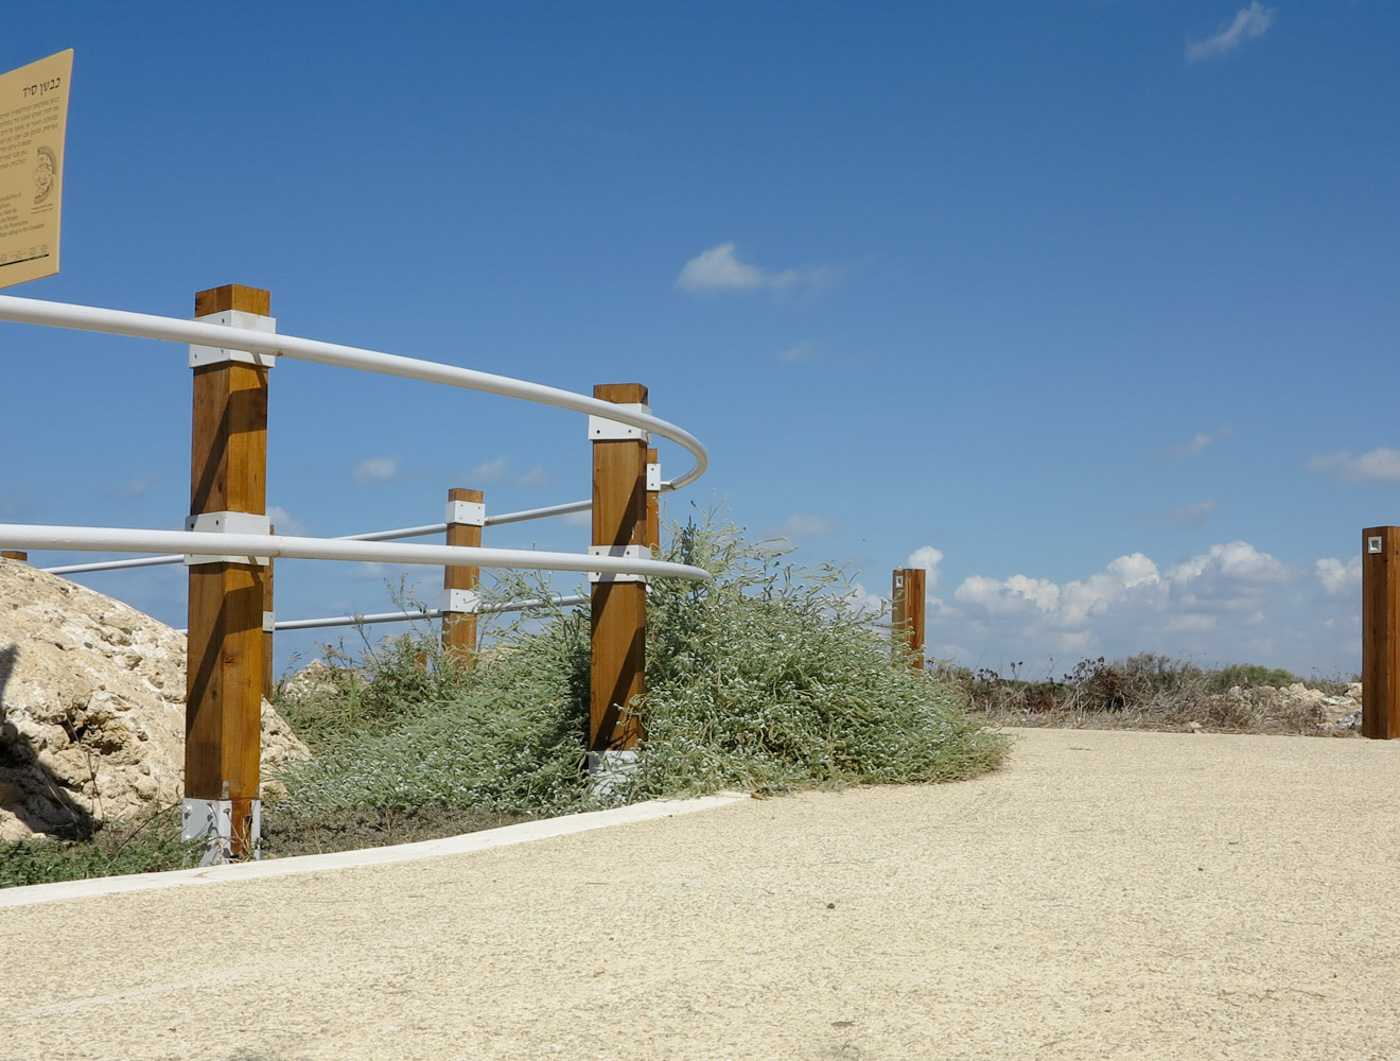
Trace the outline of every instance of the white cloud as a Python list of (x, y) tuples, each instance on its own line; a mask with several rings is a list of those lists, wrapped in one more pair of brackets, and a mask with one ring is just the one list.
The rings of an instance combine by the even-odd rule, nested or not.
[(1164, 516), (1169, 522), (1184, 526), (1192, 526), (1204, 523), (1218, 506), (1218, 502), (1215, 498), (1189, 504), (1167, 511)]
[(688, 261), (677, 278), (676, 287), (694, 293), (764, 289), (779, 289), (830, 282), (834, 277), (834, 271), (828, 268), (820, 268), (769, 272), (757, 266), (739, 261), (735, 254), (735, 243), (722, 244), (705, 251)]
[(944, 556), (942, 551), (932, 546), (921, 546), (909, 555), (905, 567), (916, 569), (922, 569), (927, 572), (926, 579), (926, 591), (931, 591), (937, 584), (940, 572), (939, 568)]
[(284, 535), (299, 536), (305, 533), (306, 527), (304, 523), (290, 514), (285, 508), (276, 505), (268, 506), (267, 513), (270, 522), (275, 528), (277, 534)]
[(1222, 56), (1236, 49), (1247, 39), (1260, 37), (1270, 28), (1275, 14), (1275, 9), (1265, 7), (1259, 0), (1252, 0), (1249, 6), (1239, 11), (1229, 25), (1224, 27), (1212, 36), (1200, 41), (1188, 40), (1185, 58), (1193, 62), (1203, 59)]
[(782, 529), (782, 533), (786, 535), (821, 535), (832, 534), (839, 530), (839, 524), (825, 516), (805, 514), (795, 514), (787, 520)]
[[(1025, 661), (1056, 678), (1076, 659), (1103, 655), (1116, 659), (1147, 650), (1209, 666), (1245, 661), (1285, 667), (1299, 674), (1350, 675), (1359, 665), (1359, 560), (1319, 560), (1313, 569), (1288, 564), (1243, 540), (1214, 545), (1177, 563), (1159, 565), (1141, 551), (1122, 555), (1089, 576), (1060, 582), (1024, 572), (998, 578), (974, 573), (963, 578), (946, 603), (930, 595), (927, 613), (928, 649), (935, 657), (955, 660), (973, 668), (985, 666), (1004, 671), (1011, 661)], [(940, 569), (951, 562), (940, 556)]]
[(1212, 545), (1207, 553), (1197, 555), (1169, 569), (1166, 576), (1176, 586), (1186, 591), (1195, 586), (1209, 586), (1213, 594), (1220, 582), (1229, 583), (1234, 590), (1244, 586), (1285, 582), (1295, 577), (1295, 573), (1268, 553), (1261, 552), (1247, 542), (1236, 541), (1226, 544)]
[(866, 590), (862, 583), (854, 581), (850, 591), (845, 598), (849, 609), (855, 616), (875, 616), (886, 610), (889, 603), (887, 599), (875, 593)]
[(804, 340), (784, 350), (777, 355), (779, 361), (785, 363), (797, 363), (811, 360), (815, 353), (813, 344)]
[(504, 455), (494, 460), (480, 464), (472, 468), (467, 474), (467, 480), (473, 483), (487, 483), (500, 480), (506, 473), (508, 461)]
[(398, 473), (398, 463), (396, 458), (371, 458), (363, 461), (352, 471), (352, 479), (357, 482), (365, 483), (390, 480), (396, 477)]
[(549, 474), (542, 465), (535, 465), (518, 478), (517, 484), (527, 486), (541, 486), (548, 485), (550, 481)]
[(1345, 563), (1336, 558), (1325, 558), (1317, 560), (1315, 567), (1316, 575), (1327, 595), (1334, 596), (1359, 593), (1362, 581), (1361, 558), (1358, 554)]
[(562, 522), (568, 526), (578, 527), (587, 526), (591, 528), (592, 522), (592, 514), (591, 510), (587, 510), (580, 512), (574, 512), (565, 514), (562, 518)]
[(1315, 456), (1308, 461), (1307, 469), (1343, 480), (1354, 481), (1400, 482), (1400, 449), (1378, 448), (1355, 458), (1348, 452)]

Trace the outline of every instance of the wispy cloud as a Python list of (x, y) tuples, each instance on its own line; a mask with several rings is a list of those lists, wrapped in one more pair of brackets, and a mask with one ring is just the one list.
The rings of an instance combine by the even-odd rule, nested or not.
[(1339, 479), (1349, 481), (1400, 482), (1400, 449), (1378, 448), (1355, 458), (1348, 452), (1315, 456), (1307, 462), (1307, 469)]
[(508, 460), (504, 455), (493, 460), (476, 465), (467, 473), (467, 480), (473, 484), (494, 482), (503, 478), (507, 471)]
[(787, 520), (782, 529), (782, 534), (795, 536), (835, 534), (840, 525), (836, 521), (820, 515), (804, 514), (795, 514)]
[(142, 496), (161, 478), (160, 473), (153, 473), (139, 478), (128, 480), (104, 491), (109, 496), (119, 498), (134, 498)]
[(365, 459), (352, 471), (351, 476), (354, 481), (361, 483), (366, 483), (386, 481), (393, 479), (398, 475), (398, 462), (396, 458), (381, 457)]
[(1271, 26), (1276, 10), (1266, 7), (1258, 0), (1254, 0), (1248, 7), (1240, 10), (1229, 24), (1204, 40), (1188, 40), (1186, 48), (1186, 59), (1191, 62), (1223, 56), (1239, 47), (1245, 40), (1262, 36)]
[(517, 485), (530, 486), (544, 486), (550, 483), (550, 477), (543, 465), (534, 465), (517, 479)]
[(1182, 526), (1196, 526), (1204, 523), (1218, 507), (1218, 499), (1208, 499), (1184, 505), (1166, 512), (1164, 516), (1168, 522)]
[(1175, 461), (1202, 453), (1217, 441), (1232, 434), (1232, 428), (1225, 426), (1213, 432), (1199, 432), (1187, 441), (1169, 446), (1159, 452), (1158, 458), (1163, 461)]
[(785, 289), (829, 283), (835, 279), (836, 271), (828, 267), (786, 270), (773, 272), (739, 260), (735, 252), (735, 243), (721, 244), (703, 252), (687, 262), (675, 281), (677, 288), (694, 293), (767, 289)]
[(811, 360), (815, 355), (815, 349), (812, 343), (804, 340), (791, 346), (780, 352), (777, 356), (777, 361), (790, 364), (803, 362)]
[(565, 525), (575, 527), (591, 526), (592, 522), (592, 514), (590, 509), (585, 511), (568, 513), (562, 517), (562, 521)]
[(267, 508), (267, 513), (270, 523), (275, 527), (277, 534), (297, 536), (302, 535), (306, 529), (306, 525), (281, 506), (272, 505)]

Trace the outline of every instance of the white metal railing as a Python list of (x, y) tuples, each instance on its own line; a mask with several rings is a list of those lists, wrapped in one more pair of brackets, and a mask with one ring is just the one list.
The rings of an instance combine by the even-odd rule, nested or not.
[[(388, 539), (414, 537), (443, 531), (445, 523), (331, 539), (306, 537), (116, 528), (0, 524), (0, 547), (134, 553), (168, 551), (168, 555), (53, 568), (54, 574), (177, 563), (187, 556), (237, 555), (448, 566), (463, 566), (671, 576), (694, 581), (710, 581), (708, 572), (693, 566), (637, 557), (607, 556), (463, 546), (395, 544)], [(700, 478), (709, 462), (703, 445), (686, 430), (642, 410), (532, 382), (419, 359), (234, 326), (0, 295), (0, 320), (235, 350), (360, 370), (504, 396), (583, 413), (635, 427), (680, 445), (693, 456), (694, 467), (661, 487), (674, 491)], [(580, 501), (486, 518), (489, 526), (588, 510), (592, 501)]]

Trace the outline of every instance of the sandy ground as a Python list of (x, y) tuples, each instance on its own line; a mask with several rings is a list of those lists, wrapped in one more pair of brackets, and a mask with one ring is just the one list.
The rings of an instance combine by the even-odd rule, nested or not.
[(1400, 1059), (1400, 742), (1023, 729), (1006, 770), (969, 783), (740, 800), (708, 811), (480, 852), (384, 865), (0, 908), (0, 1059), (537, 1059), (1113, 1058)]

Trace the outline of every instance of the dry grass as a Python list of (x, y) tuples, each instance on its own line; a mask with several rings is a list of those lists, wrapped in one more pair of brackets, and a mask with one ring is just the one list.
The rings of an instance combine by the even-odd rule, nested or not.
[(1143, 654), (1120, 661), (1083, 660), (1060, 679), (1026, 680), (1004, 677), (989, 671), (945, 670), (962, 685), (973, 715), (991, 724), (1013, 726), (1343, 736), (1356, 736), (1350, 717), (1360, 706), (1343, 681), (1300, 682), (1289, 673), (1244, 664), (1213, 671), (1152, 654)]

